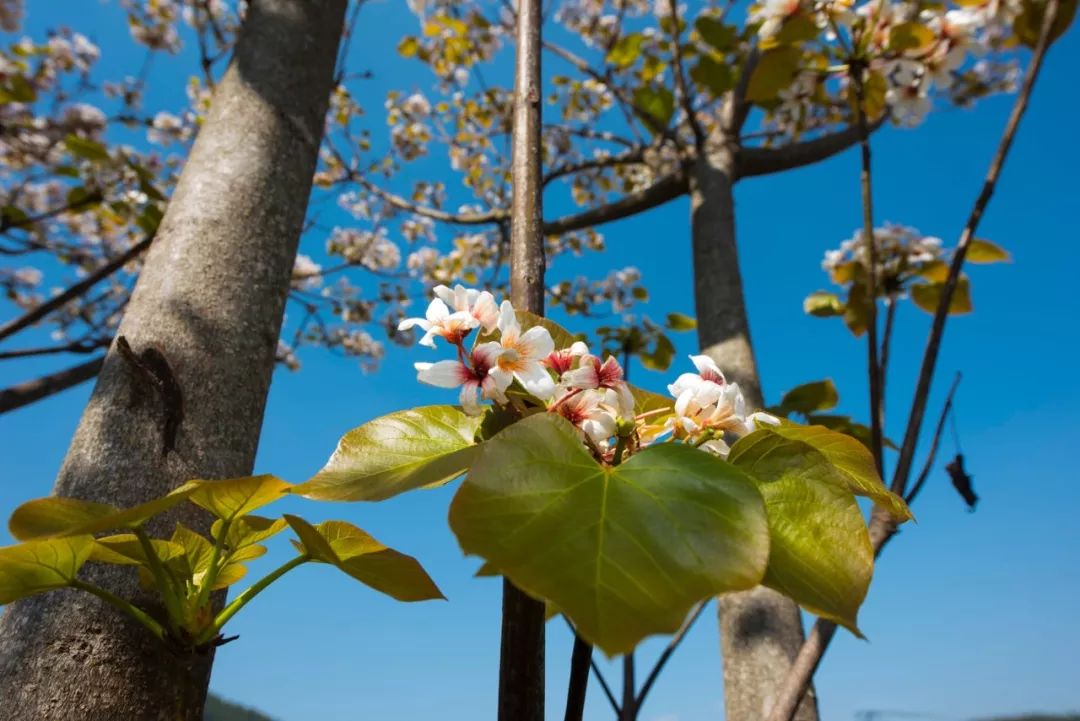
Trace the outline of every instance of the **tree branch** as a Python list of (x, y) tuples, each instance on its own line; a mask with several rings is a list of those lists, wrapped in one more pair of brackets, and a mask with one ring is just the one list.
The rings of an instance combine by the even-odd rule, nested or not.
[(355, 180), (363, 187), (381, 198), (396, 209), (416, 214), (440, 222), (457, 225), (480, 225), (496, 223), (505, 220), (509, 217), (509, 213), (503, 209), (496, 209), (480, 213), (453, 213), (439, 209), (414, 203), (401, 196), (385, 190), (359, 176), (355, 176)]
[(101, 280), (111, 275), (148, 248), (152, 242), (154, 236), (151, 234), (80, 281), (58, 295), (40, 304), (20, 317), (0, 326), (0, 341), (35, 323), (49, 313), (83, 294)]
[(920, 474), (905, 497), (905, 501), (910, 505), (921, 490), (933, 468), (944, 427), (952, 407), (954, 396), (961, 380), (962, 374), (957, 372), (945, 402), (934, 434), (926, 461)]
[(550, 221), (544, 223), (543, 232), (547, 235), (557, 235), (621, 219), (658, 206), (670, 201), (688, 192), (688, 184), (685, 175), (680, 172), (665, 176), (646, 188), (626, 195), (610, 203)]
[(575, 633), (571, 662), (564, 721), (582, 721), (593, 651), (593, 646)]
[[(1028, 69), (981, 190), (962, 232), (934, 318), (924, 357), (905, 437), (891, 489), (903, 497), (925, 410), (948, 311), (971, 240), (993, 193), (1022, 118), (1025, 113), (1048, 47), (1051, 31), (1058, 12), (1059, 0), (1048, 0), (1038, 40)], [(791, 721), (795, 712), (836, 629), (835, 624), (819, 618), (800, 650), (765, 721)], [(879, 507), (871, 515), (870, 534), (876, 557), (896, 531), (895, 521)]]
[(548, 184), (556, 179), (588, 170), (631, 164), (639, 164), (643, 162), (644, 156), (644, 148), (636, 147), (620, 154), (587, 159), (574, 163), (566, 163), (552, 168), (543, 178), (543, 185)]
[[(809, 140), (774, 148), (743, 148), (738, 152), (736, 160), (736, 178), (750, 177), (769, 174), (797, 168), (816, 163), (831, 157), (859, 143), (860, 131), (857, 123), (834, 133)], [(870, 133), (882, 128), (885, 121), (884, 117), (869, 125)]]
[(92, 360), (73, 367), (4, 389), (0, 391), (0, 414), (15, 410), (80, 384), (96, 376), (100, 370), (104, 360), (104, 354)]

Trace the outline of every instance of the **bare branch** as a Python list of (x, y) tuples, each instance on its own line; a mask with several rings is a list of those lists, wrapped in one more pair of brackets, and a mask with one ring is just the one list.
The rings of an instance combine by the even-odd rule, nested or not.
[(556, 179), (588, 170), (643, 163), (645, 149), (639, 146), (625, 152), (615, 155), (610, 155), (582, 160), (574, 163), (566, 163), (552, 168), (543, 178), (543, 185), (548, 184)]
[(109, 346), (111, 339), (100, 339), (93, 340), (81, 340), (62, 345), (39, 347), (0, 352), (0, 360), (4, 360), (62, 353), (74, 353), (81, 354), (90, 353), (100, 348)]
[[(857, 124), (828, 135), (776, 148), (743, 148), (738, 152), (736, 164), (736, 178), (757, 176), (780, 172), (813, 164), (831, 157), (853, 146), (859, 142), (860, 133)], [(871, 132), (878, 130), (884, 123), (884, 117), (869, 126)]]
[(0, 326), (0, 341), (35, 323), (51, 312), (61, 307), (73, 299), (82, 295), (98, 282), (111, 275), (146, 250), (152, 242), (154, 236), (151, 234), (120, 255), (108, 262), (79, 282), (27, 312), (22, 316)]
[(509, 219), (509, 213), (504, 209), (494, 209), (486, 212), (476, 213), (453, 213), (439, 209), (414, 203), (401, 196), (385, 190), (361, 177), (354, 178), (366, 189), (374, 193), (392, 206), (400, 210), (416, 214), (437, 221), (457, 225), (481, 225), (497, 223)]
[(675, 82), (678, 95), (699, 152), (704, 148), (706, 136), (696, 116), (693, 106), (693, 99), (689, 91), (684, 72), (684, 66), (680, 41), (680, 20), (678, 12), (678, 0), (668, 0), (669, 10), (672, 23), (672, 38)]
[(955, 394), (962, 377), (961, 373), (957, 372), (941, 412), (926, 461), (920, 474), (905, 497), (905, 501), (910, 505), (920, 492), (933, 468), (937, 452), (947, 419), (951, 411)]
[(104, 360), (104, 354), (92, 360), (73, 367), (4, 389), (0, 391), (0, 414), (15, 410), (80, 384), (96, 376), (100, 370)]
[(626, 195), (610, 203), (550, 221), (544, 223), (543, 230), (546, 235), (557, 235), (618, 220), (661, 205), (687, 193), (688, 185), (685, 175), (680, 172), (665, 176), (646, 188)]

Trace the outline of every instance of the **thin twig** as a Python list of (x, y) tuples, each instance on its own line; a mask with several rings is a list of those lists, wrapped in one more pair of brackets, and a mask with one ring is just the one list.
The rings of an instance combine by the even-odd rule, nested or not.
[(636, 698), (636, 705), (638, 709), (642, 707), (647, 696), (666, 664), (694, 624), (701, 615), (707, 606), (707, 601), (698, 605), (677, 633), (669, 642), (667, 646), (648, 675)]
[(672, 37), (674, 68), (673, 69), (676, 87), (689, 126), (695, 140), (695, 146), (699, 152), (704, 150), (706, 135), (697, 119), (693, 106), (693, 99), (689, 91), (684, 72), (684, 66), (680, 42), (681, 30), (678, 8), (678, 0), (668, 0), (669, 10), (672, 27)]
[(77, 283), (61, 293), (40, 304), (20, 317), (0, 326), (0, 341), (35, 323), (49, 313), (83, 294), (98, 282), (111, 275), (139, 255), (149, 247), (154, 236), (151, 234)]
[[(1048, 48), (1051, 32), (1059, 7), (1059, 0), (1048, 0), (1038, 41), (1023, 83), (1007, 122), (982, 188), (961, 235), (935, 315), (924, 356), (912, 409), (892, 486), (893, 491), (903, 496), (926, 406), (950, 304), (972, 238), (992, 195), (1022, 118), (1025, 113)], [(766, 721), (791, 721), (836, 628), (835, 624), (819, 618), (800, 650), (779, 690), (773, 707), (766, 717)], [(870, 533), (876, 557), (895, 532), (895, 522), (878, 507), (871, 516)]]
[(861, 64), (852, 63), (852, 78), (856, 101), (857, 125), (860, 137), (861, 161), (860, 181), (863, 212), (863, 231), (868, 261), (867, 283), (868, 307), (867, 332), (868, 364), (871, 424), (871, 448), (879, 476), (884, 475), (884, 455), (883, 451), (884, 423), (882, 381), (882, 367), (879, 361), (877, 280), (878, 269), (877, 252), (874, 230), (871, 151), (869, 139), (870, 133), (865, 110), (865, 96)]
[(621, 714), (621, 709), (617, 700), (610, 686), (594, 658), (590, 662), (590, 666), (596, 679), (597, 679), (615, 714), (616, 718), (619, 718)]
[(905, 497), (905, 501), (910, 505), (914, 500), (924, 485), (933, 467), (946, 421), (950, 417), (955, 393), (961, 380), (962, 374), (957, 372), (938, 421), (926, 461), (921, 472)]

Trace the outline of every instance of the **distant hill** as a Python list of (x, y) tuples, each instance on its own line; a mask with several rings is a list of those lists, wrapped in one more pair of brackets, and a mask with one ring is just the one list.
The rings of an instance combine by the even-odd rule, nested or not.
[(276, 721), (273, 718), (253, 709), (231, 702), (211, 693), (208, 697), (203, 716), (203, 721)]

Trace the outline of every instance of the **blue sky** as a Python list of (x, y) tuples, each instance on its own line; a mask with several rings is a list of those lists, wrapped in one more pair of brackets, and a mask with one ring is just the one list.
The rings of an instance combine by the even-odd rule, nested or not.
[[(899, 710), (954, 720), (1030, 710), (1080, 710), (1075, 658), (1080, 629), (1073, 616), (1079, 594), (1080, 537), (1074, 511), (1080, 497), (1072, 451), (1080, 436), (1076, 415), (1077, 283), (1071, 256), (1078, 240), (1076, 167), (1080, 166), (1080, 147), (1067, 132), (1080, 109), (1074, 71), (1080, 61), (1080, 34), (1075, 29), (1054, 48), (981, 234), (1011, 250), (1014, 263), (972, 269), (975, 314), (950, 321), (931, 408), (937, 409), (954, 370), (965, 372), (956, 407), (964, 451), (983, 502), (969, 514), (939, 468), (914, 508), (919, 520), (887, 548), (860, 619), (868, 643), (841, 632), (816, 676), (824, 719), (846, 721), (862, 710)], [(499, 583), (471, 577), (477, 562), (463, 558), (444, 520), (453, 486), (372, 505), (323, 505), (289, 500), (280, 510), (349, 520), (424, 562), (450, 601), (399, 605), (324, 567), (304, 567), (272, 588), (230, 625), (242, 638), (218, 653), (212, 688), (288, 721), (376, 718), (463, 721), (494, 717), (497, 667)], [(840, 388), (843, 411), (865, 415), (864, 350), (837, 321), (804, 317), (800, 301), (809, 292), (826, 286), (819, 260), (859, 225), (857, 156), (851, 152), (815, 167), (738, 185), (739, 238), (752, 327), (766, 393), (771, 400), (798, 383), (831, 376)], [(321, 466), (344, 431), (378, 415), (412, 405), (447, 401), (447, 395), (415, 384), (411, 363), (435, 358), (426, 348), (391, 349), (379, 373), (364, 376), (353, 361), (311, 350), (302, 354), (303, 371), (275, 374), (256, 469), (301, 482)], [(877, 217), (911, 225), (955, 243), (1012, 102), (1006, 96), (985, 101), (974, 111), (942, 110), (916, 131), (886, 129), (875, 142)], [(607, 226), (608, 252), (554, 269), (555, 277), (598, 268), (638, 265), (652, 293), (648, 313), (693, 312), (689, 266), (688, 204), (682, 199), (640, 218)], [(89, 385), (0, 418), (0, 517), (26, 499), (47, 494), (90, 390)], [(715, 615), (710, 610), (685, 642), (649, 699), (644, 721), (684, 721), (722, 717), (722, 694)], [(427, 87), (427, 75), (394, 62), (393, 43), (414, 25), (397, 2), (369, 3), (353, 55), (375, 71), (368, 102), (376, 107), (391, 87)], [(130, 50), (116, 3), (30, 2), (29, 32), (69, 21), (102, 44), (106, 75), (129, 73), (139, 57)], [(906, 306), (899, 317), (889, 398), (889, 434), (900, 437), (930, 317)], [(549, 719), (561, 718), (571, 639), (558, 621), (548, 628)], [(162, 75), (149, 107), (178, 108), (185, 74)], [(0, 363), (0, 387), (52, 368), (44, 362)], [(610, 714), (595, 684), (589, 689), (588, 718), (609, 719)], [(268, 569), (289, 553), (283, 538), (253, 573)], [(667, 376), (633, 369), (637, 382), (660, 390)], [(638, 652), (646, 668), (662, 644), (655, 640)], [(693, 338), (677, 337), (683, 366)]]

